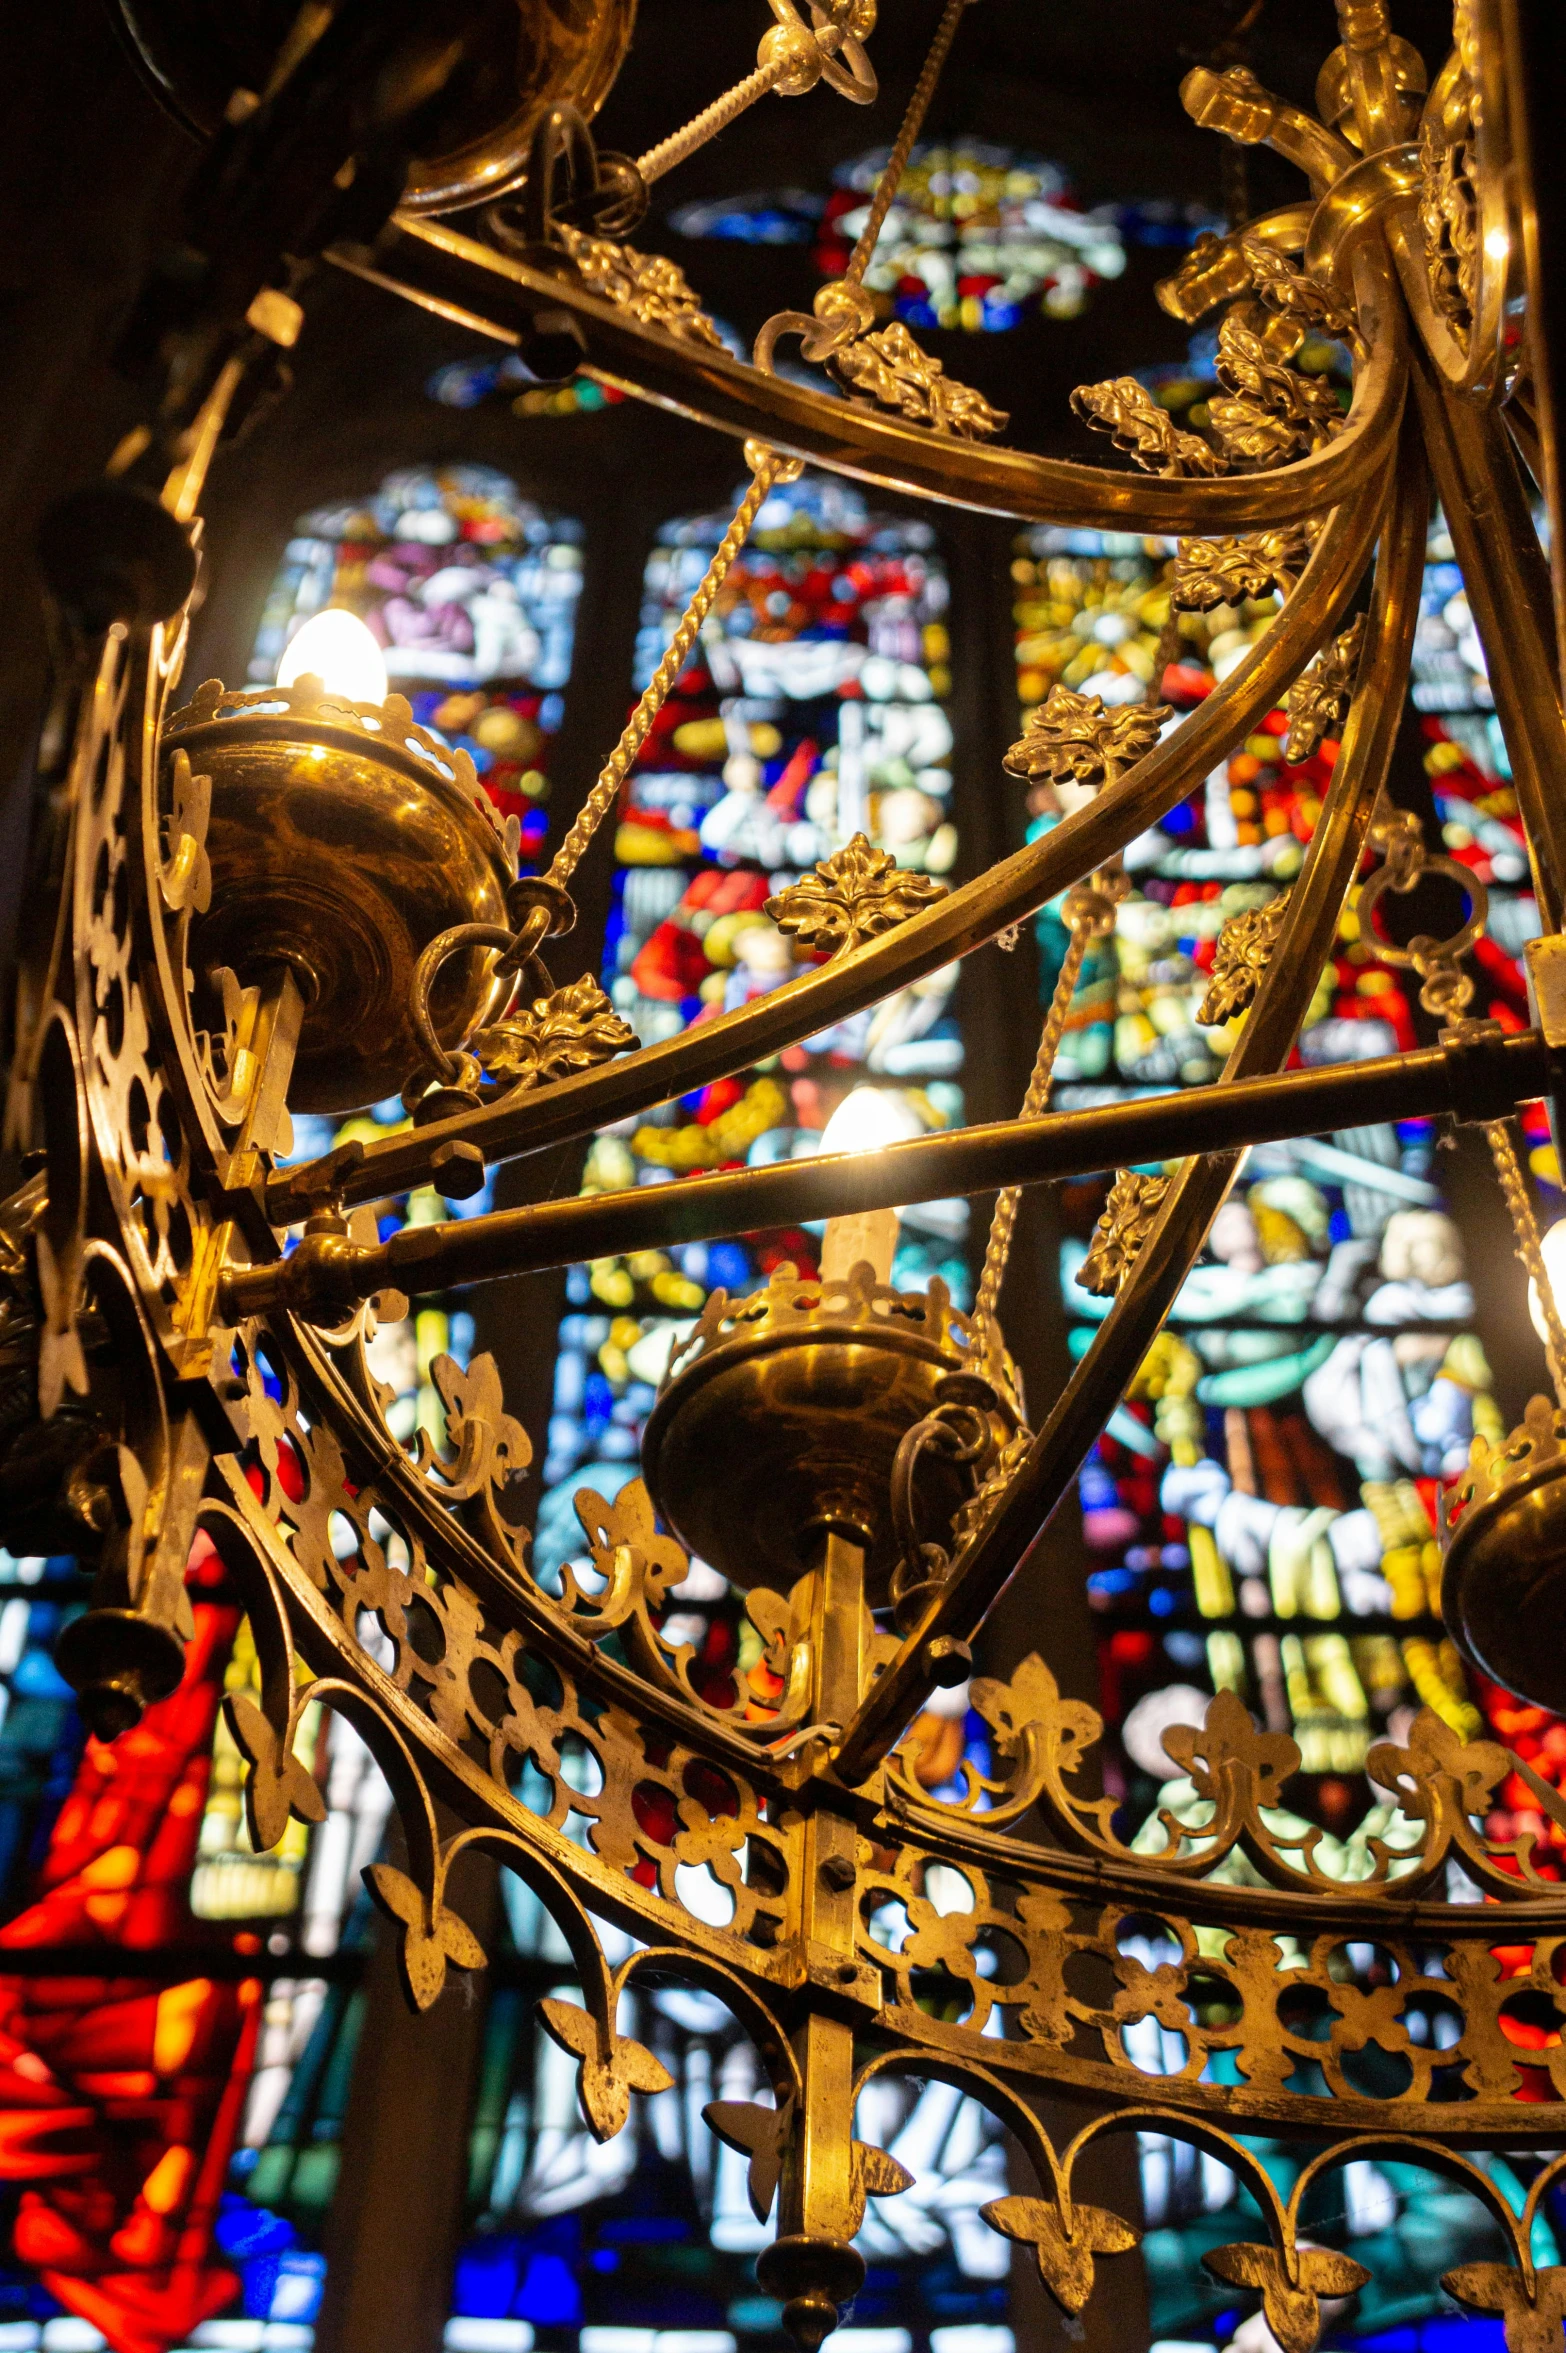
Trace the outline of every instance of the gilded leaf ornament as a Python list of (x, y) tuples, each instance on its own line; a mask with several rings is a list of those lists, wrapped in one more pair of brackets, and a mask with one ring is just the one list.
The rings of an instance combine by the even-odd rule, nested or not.
[(900, 868), (891, 854), (874, 846), (862, 831), (803, 877), (766, 902), (765, 911), (778, 928), (804, 946), (832, 957), (890, 930), (945, 896), (947, 886), (935, 879)]
[(1445, 2273), (1440, 2283), (1445, 2292), (1471, 2311), (1502, 2316), (1508, 2353), (1554, 2353), (1566, 2321), (1566, 2267), (1551, 2266), (1535, 2270), (1531, 2284), (1518, 2269), (1506, 2264), (1490, 2262), (1465, 2264)]
[(748, 2159), (747, 2196), (758, 2221), (765, 2222), (771, 2210), (794, 2125), (795, 2101), (791, 2095), (776, 2107), (729, 2101), (712, 2102), (703, 2107), (703, 2119), (719, 2140)]
[(628, 246), (592, 237), (557, 222), (556, 229), (589, 291), (623, 309), (642, 325), (658, 329), (682, 341), (724, 350), (723, 340), (678, 266), (664, 256), (643, 254)]
[(1342, 2299), (1354, 2294), (1372, 2275), (1352, 2257), (1338, 2251), (1304, 2244), (1295, 2247), (1292, 2272), (1284, 2254), (1271, 2245), (1239, 2244), (1209, 2250), (1202, 2258), (1205, 2267), (1224, 2283), (1261, 2292), (1263, 2317), (1282, 2353), (1313, 2353), (1322, 2327), (1321, 2298)]
[(1171, 602), (1179, 609), (1203, 612), (1277, 592), (1288, 596), (1308, 561), (1314, 536), (1309, 524), (1288, 524), (1241, 537), (1181, 539), (1177, 546)]
[(1128, 2252), (1140, 2243), (1141, 2232), (1110, 2210), (1073, 2202), (1067, 2215), (1056, 2203), (1025, 2196), (1014, 2196), (991, 2202), (980, 2209), (982, 2219), (1003, 2236), (1034, 2249), (1041, 2278), (1056, 2303), (1071, 2317), (1080, 2314), (1090, 2299), (1095, 2283), (1095, 2256)]
[(1321, 449), (1343, 429), (1345, 418), (1332, 386), (1321, 380), (1302, 376), (1282, 362), (1236, 312), (1231, 312), (1220, 327), (1216, 371), (1228, 397), (1215, 395), (1208, 404), (1214, 430), (1229, 460), (1236, 466), (1260, 470)]
[(234, 1740), (252, 1768), (245, 1781), (245, 1804), (252, 1845), (258, 1854), (273, 1848), (284, 1833), (291, 1815), (302, 1821), (318, 1823), (325, 1819), (326, 1806), (318, 1783), (291, 1749), (291, 1740), (280, 1739), (262, 1709), (244, 1692), (231, 1692), (225, 1696), (224, 1708)]
[(1087, 1255), (1074, 1278), (1081, 1288), (1100, 1296), (1116, 1293), (1151, 1232), (1171, 1181), (1168, 1177), (1125, 1170), (1118, 1174), (1093, 1234)]
[(1226, 472), (1225, 460), (1201, 437), (1177, 428), (1171, 417), (1136, 378), (1127, 376), (1075, 388), (1070, 404), (1081, 421), (1093, 429), (1109, 433), (1115, 445), (1147, 471), (1170, 477), (1213, 476)]
[(1468, 142), (1442, 140), (1427, 122), (1419, 146), (1420, 197), (1418, 218), (1423, 236), (1426, 271), (1432, 302), (1439, 316), (1462, 335), (1471, 327), (1478, 296), (1480, 264), (1479, 207), (1471, 175)]
[(579, 2060), (578, 2097), (583, 2120), (600, 2143), (615, 2137), (628, 2121), (630, 2092), (656, 2093), (671, 2089), (673, 2079), (661, 2061), (641, 2043), (605, 2030), (589, 2010), (562, 1997), (546, 1997), (537, 2004), (540, 2021), (558, 2046)]
[(848, 392), (869, 397), (879, 406), (896, 412), (908, 422), (967, 439), (986, 439), (1002, 431), (1009, 420), (976, 390), (946, 377), (942, 361), (924, 352), (904, 324), (898, 321), (863, 336), (830, 353), (827, 367)]
[(1358, 345), (1358, 328), (1352, 316), (1337, 300), (1330, 289), (1318, 279), (1294, 268), (1283, 255), (1261, 241), (1241, 238), (1240, 247), (1254, 289), (1267, 308), (1309, 330)]
[(872, 2144), (855, 2139), (851, 2145), (851, 2182), (849, 2208), (851, 2228), (855, 2233), (862, 2226), (867, 2200), (898, 2195), (914, 2186), (915, 2176), (886, 2151)]
[(471, 1044), (489, 1075), (517, 1091), (528, 1090), (597, 1065), (636, 1046), (637, 1038), (594, 978), (588, 976), (524, 1005), (500, 1022), (479, 1032)]
[(1154, 748), (1172, 711), (1168, 705), (1131, 704), (1108, 708), (1100, 696), (1080, 694), (1057, 683), (1031, 716), (1024, 736), (1005, 754), (1002, 764), (1008, 773), (1033, 779), (1098, 786), (1112, 782)]
[(1355, 687), (1366, 624), (1365, 614), (1358, 614), (1348, 629), (1333, 640), (1286, 692), (1283, 706), (1290, 723), (1284, 746), (1285, 758), (1292, 763), (1306, 760), (1317, 751), (1330, 729), (1344, 719)]
[(420, 2012), (429, 2008), (443, 1990), (449, 1964), (469, 1971), (486, 1967), (485, 1951), (465, 1922), (441, 1900), (439, 1890), (429, 1895), (408, 1876), (391, 1865), (382, 1863), (371, 1866), (365, 1873), (366, 1886), (380, 1909), (400, 1930), (399, 1961), (404, 1987), (411, 2002)]
[(171, 803), (166, 825), (168, 860), (159, 870), (159, 886), (169, 909), (205, 913), (210, 904), (212, 876), (206, 845), (211, 808), (211, 778), (192, 771), (188, 756), (182, 748), (174, 754), (170, 782)]
[(1261, 908), (1250, 909), (1227, 919), (1219, 934), (1208, 986), (1196, 1016), (1199, 1024), (1212, 1027), (1228, 1021), (1249, 1007), (1281, 935), (1290, 895), (1283, 891)]

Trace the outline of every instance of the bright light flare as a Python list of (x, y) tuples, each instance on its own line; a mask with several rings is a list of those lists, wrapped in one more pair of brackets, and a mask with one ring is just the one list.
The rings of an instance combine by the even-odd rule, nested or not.
[(345, 609), (328, 608), (310, 618), (290, 641), (281, 659), (276, 684), (287, 688), (306, 675), (316, 675), (327, 692), (353, 702), (380, 705), (387, 698), (389, 682), (383, 651), (364, 621)]

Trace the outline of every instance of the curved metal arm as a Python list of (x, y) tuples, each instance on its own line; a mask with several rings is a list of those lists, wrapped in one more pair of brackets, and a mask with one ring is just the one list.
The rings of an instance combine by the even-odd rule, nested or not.
[(481, 1113), (365, 1147), (350, 1166), (321, 1162), (277, 1174), (267, 1189), (266, 1211), (274, 1224), (293, 1223), (315, 1200), (368, 1201), (427, 1181), (431, 1151), (447, 1141), (471, 1141), (492, 1161), (556, 1145), (740, 1071), (936, 970), (1028, 917), (1047, 900), (1097, 870), (1180, 801), (1272, 708), (1324, 638), (1340, 626), (1375, 536), (1381, 501), (1372, 495), (1333, 512), (1291, 598), (1266, 636), (1181, 726), (1116, 783), (1044, 836), (928, 910), (738, 1012), (703, 1023), (669, 1041)]
[[(924, 1653), (938, 1636), (968, 1640), (1022, 1564), (1161, 1325), (1233, 1179), (1239, 1155), (1227, 1153), (1185, 1163), (1173, 1183), (1153, 1235), (990, 1520), (955, 1565), (953, 1574), (864, 1703), (835, 1760), (839, 1776), (853, 1785), (867, 1779), (930, 1688)], [(1374, 804), (1384, 782), (1401, 714), (1397, 682), (1405, 675), (1417, 614), (1426, 535), (1428, 489), (1421, 446), (1412, 419), (1404, 434), (1397, 487), (1378, 565), (1368, 645), (1331, 790), (1303, 872), (1291, 894), (1286, 926), (1240, 1037), (1218, 1084), (1231, 1084), (1285, 1059), (1311, 996), (1363, 849)]]
[(1193, 482), (1040, 457), (932, 433), (746, 366), (718, 350), (642, 327), (624, 310), (438, 222), (403, 217), (398, 222), (405, 240), (387, 259), (336, 248), (326, 256), (338, 267), (512, 344), (524, 320), (541, 303), (573, 314), (588, 336), (591, 361), (584, 372), (623, 393), (740, 437), (760, 437), (779, 450), (878, 486), (1013, 519), (1170, 533), (1185, 531), (1241, 532), (1316, 515), (1363, 492), (1386, 462), (1402, 399), (1403, 319), (1391, 264), (1379, 245), (1356, 251), (1352, 265), (1355, 301), (1369, 356), (1357, 379), (1347, 427), (1324, 451), (1278, 470)]

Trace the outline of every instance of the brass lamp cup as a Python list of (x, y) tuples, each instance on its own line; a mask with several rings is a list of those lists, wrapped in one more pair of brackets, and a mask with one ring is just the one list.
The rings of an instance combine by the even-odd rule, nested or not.
[[(178, 761), (211, 782), (206, 848), (212, 872), (209, 905), (193, 919), (188, 957), (198, 976), (227, 966), (248, 986), (285, 964), (293, 969), (306, 1005), (289, 1100), (299, 1110), (340, 1113), (394, 1095), (427, 1061), (411, 1012), (415, 969), (423, 950), (444, 931), (467, 923), (506, 927), (506, 891), (515, 874), (514, 854), (467, 754), (445, 745), (415, 723), (407, 699), (393, 694), (379, 707), (325, 695), (314, 678), (287, 687), (229, 691), (210, 681), (165, 725), (165, 800)], [(491, 978), (494, 955), (476, 946), (446, 960), (430, 993), (434, 1032), (449, 1047), (498, 1009), (512, 983)]]
[[(453, 96), (429, 126), (430, 150), (412, 162), (403, 204), (409, 212), (436, 214), (493, 200), (523, 180), (534, 130), (551, 105), (569, 102), (587, 119), (597, 114), (623, 63), (635, 24), (636, 0), (472, 0), (461, 29), (467, 70), (452, 79)], [(294, 9), (260, 0), (117, 0), (137, 61), (160, 101), (204, 141), (216, 133), (235, 88), (258, 92), (268, 87)]]
[[(674, 1354), (643, 1435), (642, 1469), (654, 1501), (684, 1545), (739, 1587), (791, 1586), (811, 1565), (827, 1532), (838, 1532), (863, 1548), (868, 1606), (884, 1610), (900, 1555), (889, 1506), (893, 1465), (902, 1437), (933, 1412), (953, 1374), (985, 1372), (996, 1400), (989, 1410), (997, 1449), (1013, 1435), (1022, 1420), (1009, 1366), (984, 1357), (978, 1338), (936, 1277), (925, 1295), (876, 1284), (863, 1263), (844, 1280), (799, 1277), (788, 1265), (775, 1270), (765, 1290), (734, 1301), (715, 1291), (691, 1335)], [(972, 1473), (956, 1462), (933, 1454), (919, 1467), (915, 1526), (920, 1541), (949, 1545), (953, 1519), (974, 1490)]]
[(1545, 1398), (1532, 1399), (1522, 1424), (1494, 1451), (1476, 1438), (1470, 1469), (1456, 1488), (1447, 1532), (1442, 1592), (1443, 1619), (1464, 1656), (1480, 1671), (1519, 1697), (1557, 1713), (1566, 1712), (1566, 1477), (1566, 1419)]

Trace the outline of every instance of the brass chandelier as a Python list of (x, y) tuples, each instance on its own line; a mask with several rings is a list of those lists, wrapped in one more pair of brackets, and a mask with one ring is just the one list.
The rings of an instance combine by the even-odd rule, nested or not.
[[(859, 2091), (887, 2068), (957, 2083), (1011, 2130), (1037, 2180), (985, 2210), (1073, 2315), (1136, 2229), (1074, 2194), (1082, 2154), (1107, 2132), (1158, 2131), (1219, 2156), (1256, 2199), (1263, 2235), (1206, 2259), (1300, 2353), (1364, 2270), (1297, 2235), (1303, 2198), (1326, 2169), (1381, 2155), (1445, 2171), (1494, 2214), (1512, 2257), (1446, 2277), (1521, 2352), (1559, 2339), (1566, 2272), (1535, 2269), (1530, 2223), (1566, 2154), (1541, 2170), (1518, 2217), (1470, 2151), (1566, 2142), (1566, 2044), (1530, 2053), (1550, 2092), (1524, 2105), (1503, 2012), (1523, 1992), (1565, 2015), (1566, 1901), (1522, 1838), (1498, 1845), (1475, 1822), (1512, 1771), (1563, 1828), (1561, 1800), (1525, 1763), (1426, 1714), (1369, 1765), (1419, 1831), (1345, 1886), (1274, 1812), (1300, 1751), (1226, 1694), (1164, 1742), (1208, 1811), (1133, 1852), (1080, 1777), (1102, 1725), (1034, 1655), (971, 1688), (998, 1762), (954, 1803), (926, 1794), (907, 1730), (933, 1691), (969, 1679), (974, 1639), (1145, 1357), (1250, 1144), (1368, 1118), (1447, 1115), (1485, 1125), (1566, 1382), (1566, 1351), (1506, 1120), (1566, 1076), (1566, 756), (1548, 578), (1522, 476), (1557, 490), (1516, 27), (1501, 0), (1459, 0), (1453, 54), (1431, 89), (1382, 0), (1344, 0), (1312, 117), (1236, 69), (1192, 72), (1181, 94), (1199, 124), (1283, 154), (1307, 183), (1300, 200), (1199, 245), (1159, 297), (1183, 321), (1222, 311), (1210, 428), (1182, 431), (1133, 378), (1082, 387), (1074, 404), (1134, 464), (1096, 469), (1001, 448), (1002, 416), (878, 315), (862, 279), (964, 9), (948, 5), (846, 273), (732, 360), (678, 269), (629, 244), (652, 182), (768, 94), (874, 96), (872, 0), (774, 1), (754, 73), (639, 160), (600, 152), (588, 126), (625, 57), (633, 0), (523, 0), (521, 77), (511, 8), (312, 5), (276, 40), (125, 0), (145, 65), (208, 144), (179, 281), (148, 294), (148, 412), (102, 484), (54, 510), (43, 552), (63, 649), (48, 731), (36, 901), (16, 981), (7, 1140), (26, 1176), (6, 1205), (0, 1536), (96, 1563), (95, 1603), (60, 1646), (93, 1728), (112, 1739), (181, 1676), (190, 1545), (207, 1534), (243, 1596), (261, 1664), (261, 1700), (228, 1699), (258, 1850), (321, 1804), (292, 1744), (307, 1703), (340, 1709), (368, 1742), (396, 1794), (409, 1864), (370, 1872), (418, 2007), (485, 1954), (443, 1894), (456, 1855), (482, 1845), (535, 1888), (571, 1947), (583, 2000), (542, 2005), (600, 2139), (668, 2077), (616, 2020), (621, 1992), (650, 1970), (718, 1993), (751, 2034), (773, 2102), (709, 2110), (778, 2231), (757, 2272), (810, 2353), (856, 2291), (864, 2203), (907, 2186), (901, 2166), (853, 2133)], [(1095, 792), (1054, 830), (959, 889), (903, 872), (860, 836), (769, 904), (778, 927), (824, 960), (752, 1004), (643, 1049), (592, 980), (557, 981), (573, 880), (770, 489), (809, 462), (991, 514), (1178, 534), (1177, 606), (1282, 593), (1280, 618), (1188, 718), (1053, 690), (1007, 764)], [(470, 767), (393, 697), (354, 701), (307, 674), (282, 687), (176, 695), (200, 563), (200, 497), (210, 459), (299, 335), (304, 273), (347, 270), (507, 346), (744, 437), (752, 484), (614, 753), (543, 878), (526, 878)], [(365, 1205), (421, 1185), (464, 1199), (486, 1172), (738, 1072), (1000, 937), (1062, 891), (1071, 946), (1015, 1123), (376, 1235)], [(435, 1364), (447, 1444), (393, 1436), (365, 1345), (405, 1293), (826, 1216), (822, 1273), (709, 1303), (670, 1365), (647, 1431), (642, 1481), (577, 1506), (598, 1584), (535, 1582), (514, 1495), (531, 1453), (488, 1358)], [(1349, 1068), (1283, 1070), (1366, 853), (1360, 917), (1442, 865), (1382, 797), (1410, 656), (1431, 488), (1442, 500), (1485, 651), (1527, 834), (1544, 937), (1529, 950), (1538, 1026), (1514, 1037), (1470, 1018), (1462, 957), (1485, 921), (1477, 884), (1461, 932), (1408, 945), (1439, 1044)], [(1341, 731), (1330, 793), (1288, 898), (1227, 927), (1206, 1018), (1247, 1017), (1212, 1089), (1051, 1116), (1049, 1076), (1082, 960), (1125, 888), (1118, 857), (1281, 703), (1307, 749)], [(1566, 1586), (1566, 1413), (1539, 1399), (1505, 1447), (1477, 1449), (1448, 1526), (1447, 1620), (1472, 1657), (1524, 1692), (1555, 1674)], [(1110, 1167), (1118, 1176), (1084, 1274), (1114, 1305), (1035, 1432), (996, 1319), (1019, 1186)], [(662, 1620), (694, 1550), (741, 1591), (782, 1695), (760, 1721), (701, 1696)], [(889, 1284), (892, 1206), (995, 1188), (1000, 1196), (974, 1314)], [(411, 1126), (286, 1168), (291, 1110), (346, 1110), (402, 1088)], [(1418, 2011), (1455, 2004), (1462, 2096), (1436, 2106)], [(1292, 364), (1309, 330), (1352, 349), (1350, 412)], [(1185, 2039), (1186, 2064), (1151, 2088), (1121, 2034), (1149, 2017)], [(1287, 2205), (1240, 2133), (1317, 2143)], [(1331, 2024), (1307, 2042), (1280, 2011), (1283, 1939)], [(1407, 2062), (1401, 2095), (1366, 2097), (1343, 2060), (1372, 2045)], [(723, 1928), (686, 1908), (677, 1875), (704, 1865), (733, 1903)], [(1180, 1955), (1152, 1970), (1122, 1947), (1125, 1923), (1154, 1918)], [(1037, 2115), (1041, 2094), (1076, 2100), (1088, 2121), (1059, 2146)], [(774, 372), (785, 342), (839, 390)], [(895, 1954), (872, 1931), (889, 1902), (912, 1926)], [(1364, 1983), (1350, 1947), (1389, 1953), (1391, 1982)], [(1330, 2098), (1292, 2088), (1300, 2060), (1319, 2060)], [(611, 1970), (595, 1920), (638, 1940)], [(934, 1901), (937, 1868), (969, 1890), (965, 1910)], [(1444, 1900), (1452, 1860), (1482, 1900)], [(1532, 1965), (1501, 1976), (1499, 1937)]]

